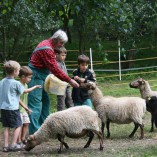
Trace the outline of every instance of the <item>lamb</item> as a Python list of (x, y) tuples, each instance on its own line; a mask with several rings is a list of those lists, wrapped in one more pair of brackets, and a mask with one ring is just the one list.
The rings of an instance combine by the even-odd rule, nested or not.
[[(147, 100), (147, 98), (153, 96), (157, 96), (157, 91), (152, 91), (148, 82), (148, 81), (143, 80), (145, 79), (140, 78), (138, 79), (134, 81), (133, 81), (129, 84), (131, 88), (138, 88), (140, 91), (142, 99), (143, 98)], [(149, 112), (151, 112), (151, 127), (150, 132), (153, 132), (154, 131), (154, 127), (155, 119), (153, 117), (153, 113), (151, 111), (147, 110)]]
[(75, 107), (72, 107), (68, 109), (54, 113), (50, 114), (39, 129), (32, 135), (30, 135), (26, 141), (26, 146), (24, 150), (29, 151), (37, 145), (41, 144), (42, 142), (46, 141), (51, 138), (54, 139), (58, 138), (60, 142), (60, 148), (58, 152), (59, 153), (61, 153), (63, 149), (63, 144), (67, 150), (69, 148), (68, 144), (64, 142), (64, 137), (66, 136), (72, 138), (79, 138), (84, 136), (87, 135), (89, 136), (89, 139), (84, 147), (85, 148), (89, 147), (92, 140), (94, 136), (94, 133), (97, 134), (100, 142), (100, 150), (103, 150), (103, 139), (98, 123), (98, 116), (97, 112), (91, 109), (90, 107), (86, 106), (79, 106)]
[(152, 97), (147, 98), (146, 102), (146, 106), (147, 112), (148, 110), (151, 114), (152, 120), (155, 124), (156, 128), (157, 126), (157, 97), (156, 96), (152, 96)]
[(110, 137), (110, 132), (109, 128), (110, 122), (121, 124), (127, 124), (133, 122), (135, 126), (133, 131), (132, 132), (129, 136), (129, 137), (133, 137), (135, 133), (139, 126), (140, 126), (141, 132), (140, 140), (141, 139), (144, 137), (144, 130), (143, 132), (144, 126), (142, 122), (142, 118), (144, 115), (146, 108), (146, 104), (144, 99), (137, 97), (123, 97), (117, 98), (110, 96), (103, 96), (102, 92), (100, 90), (96, 85), (96, 84), (92, 82), (87, 82), (89, 83), (85, 84), (81, 86), (88, 89), (88, 91), (89, 95), (92, 101), (93, 105), (99, 116), (102, 122), (102, 127), (101, 129), (103, 134), (104, 130), (104, 126), (106, 122), (107, 126), (107, 137)]

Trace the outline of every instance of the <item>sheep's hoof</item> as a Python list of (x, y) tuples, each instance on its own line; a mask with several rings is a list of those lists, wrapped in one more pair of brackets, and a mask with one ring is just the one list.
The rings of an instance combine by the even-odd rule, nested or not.
[(105, 147), (101, 146), (100, 147), (100, 151), (103, 151), (103, 148)]
[(61, 149), (59, 149), (57, 150), (58, 154), (61, 154), (62, 153)]
[(85, 145), (84, 148), (88, 148), (89, 146), (90, 145)]
[(110, 134), (106, 136), (106, 138), (110, 138)]
[(129, 135), (129, 138), (131, 138), (135, 135)]
[(142, 140), (144, 137), (143, 136), (138, 139)]
[(69, 149), (69, 146), (67, 145), (64, 146), (66, 147), (64, 148)]

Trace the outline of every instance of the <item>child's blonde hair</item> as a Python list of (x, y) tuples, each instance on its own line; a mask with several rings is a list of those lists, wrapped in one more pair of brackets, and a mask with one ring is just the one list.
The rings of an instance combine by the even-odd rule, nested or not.
[(19, 73), (19, 77), (21, 78), (23, 76), (27, 76), (25, 77), (32, 75), (33, 75), (33, 71), (27, 66), (22, 66)]
[(20, 64), (18, 62), (11, 60), (7, 61), (4, 63), (4, 69), (6, 74), (9, 75), (15, 73), (13, 72), (17, 70), (20, 69)]

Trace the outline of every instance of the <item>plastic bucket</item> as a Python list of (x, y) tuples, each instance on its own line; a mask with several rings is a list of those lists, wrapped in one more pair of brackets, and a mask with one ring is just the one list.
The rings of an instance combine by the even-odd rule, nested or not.
[(64, 95), (67, 87), (68, 85), (68, 83), (64, 81), (62, 81), (58, 78), (52, 74), (50, 74), (46, 77), (44, 85), (44, 90), (47, 92), (58, 95)]

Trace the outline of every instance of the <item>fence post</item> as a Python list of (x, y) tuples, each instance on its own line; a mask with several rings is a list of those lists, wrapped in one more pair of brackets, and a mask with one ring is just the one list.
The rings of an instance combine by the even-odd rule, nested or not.
[(119, 79), (121, 82), (121, 64), (120, 51), (120, 40), (118, 40), (118, 45), (119, 57)]
[(90, 57), (91, 69), (93, 72), (93, 67), (92, 54), (92, 49), (90, 47)]

